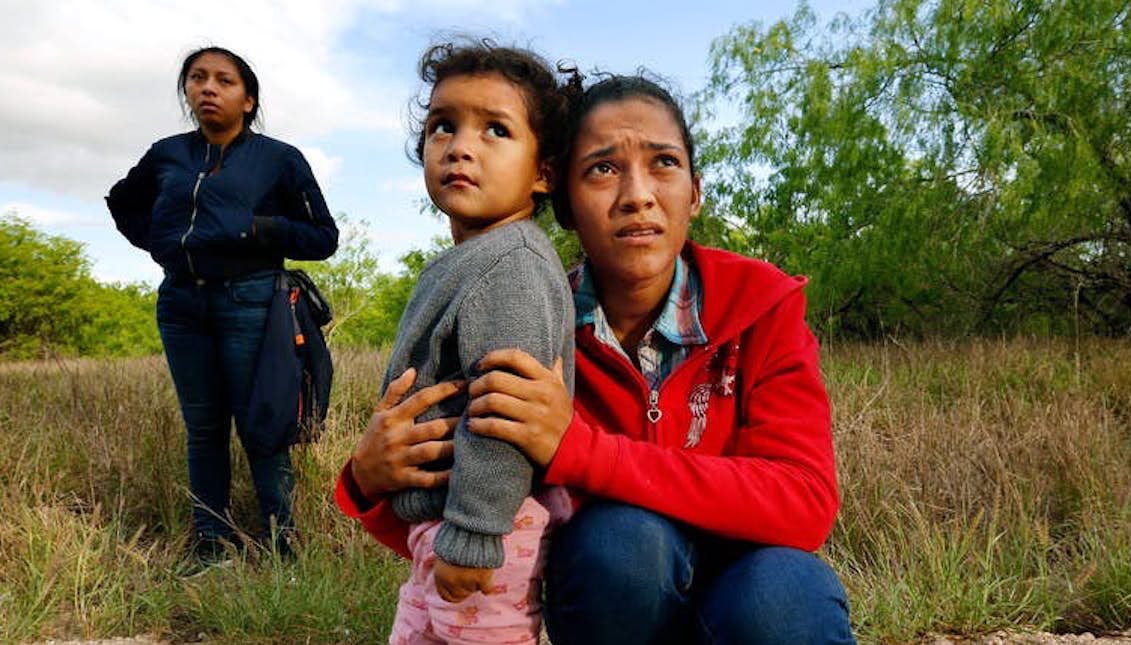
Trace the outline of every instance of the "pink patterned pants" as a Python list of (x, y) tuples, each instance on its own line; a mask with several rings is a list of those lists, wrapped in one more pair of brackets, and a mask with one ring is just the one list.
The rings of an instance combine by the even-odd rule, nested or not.
[(455, 605), (444, 600), (436, 592), (433, 570), (436, 557), (432, 544), (442, 522), (433, 521), (412, 525), (407, 542), (413, 557), (411, 576), (400, 588), (396, 617), (389, 638), (390, 645), (407, 645), (443, 643), (464, 644), (498, 643), (537, 644), (541, 627), (541, 578), (551, 529), (569, 517), (572, 507), (564, 488), (544, 489), (537, 498), (527, 496), (515, 517), (512, 532), (503, 538), (505, 563), (493, 573), (494, 593), (487, 595), (477, 592)]

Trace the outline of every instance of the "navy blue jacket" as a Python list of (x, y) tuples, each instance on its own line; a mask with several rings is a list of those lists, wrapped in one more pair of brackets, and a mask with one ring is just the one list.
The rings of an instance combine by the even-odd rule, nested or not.
[(284, 258), (321, 261), (336, 251), (338, 232), (309, 166), (302, 154), (293, 146), (246, 129), (225, 148), (207, 142), (198, 130), (156, 141), (127, 176), (114, 185), (106, 199), (118, 229), (134, 245), (148, 252), (173, 280), (233, 278), (264, 269), (282, 269)]

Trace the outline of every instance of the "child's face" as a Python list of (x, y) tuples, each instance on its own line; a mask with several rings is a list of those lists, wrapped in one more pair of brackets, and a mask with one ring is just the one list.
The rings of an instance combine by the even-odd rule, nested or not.
[(434, 204), (450, 218), (453, 237), (456, 244), (487, 230), (531, 216), (534, 208), (533, 193), (550, 191), (549, 171), (538, 162), (538, 141), (530, 127), (523, 91), (498, 73), (452, 76), (433, 87), (426, 121), (423, 154), (426, 188)]

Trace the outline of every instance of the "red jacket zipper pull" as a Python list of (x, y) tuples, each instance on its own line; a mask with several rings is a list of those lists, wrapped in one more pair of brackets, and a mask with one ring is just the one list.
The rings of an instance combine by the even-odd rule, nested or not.
[(662, 411), (658, 406), (659, 395), (658, 390), (652, 389), (650, 392), (649, 401), (650, 407), (647, 411), (647, 417), (652, 424), (656, 424), (662, 417)]

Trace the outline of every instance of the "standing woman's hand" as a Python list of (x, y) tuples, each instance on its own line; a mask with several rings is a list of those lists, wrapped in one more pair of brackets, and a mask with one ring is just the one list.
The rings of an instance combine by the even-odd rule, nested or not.
[(458, 417), (447, 417), (420, 423), (415, 422), (415, 418), (437, 403), (461, 391), (466, 384), (461, 381), (443, 382), (417, 391), (405, 400), (401, 400), (415, 381), (416, 371), (412, 367), (390, 383), (370, 420), (366, 431), (354, 449), (350, 463), (351, 474), (361, 493), (371, 502), (383, 495), (410, 487), (430, 488), (442, 485), (448, 480), (450, 470), (430, 471), (419, 468), (423, 464), (453, 455), (453, 445), (450, 435), (458, 422)]
[(484, 374), (469, 384), (468, 429), (477, 434), (503, 440), (517, 447), (539, 466), (547, 467), (553, 458), (573, 417), (572, 399), (564, 383), (561, 358), (557, 359), (552, 369), (545, 367), (527, 353), (516, 349), (491, 351), (478, 362), (478, 369)]

